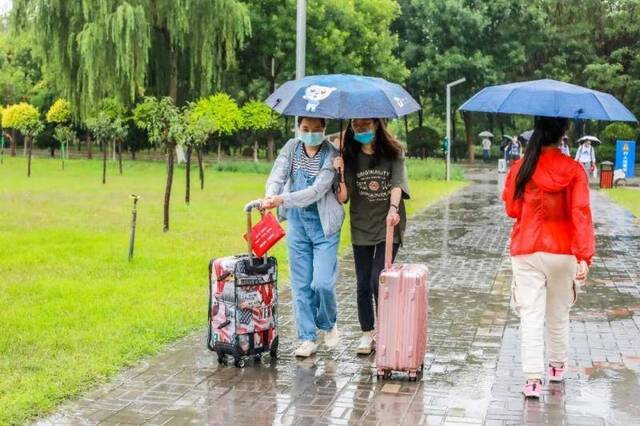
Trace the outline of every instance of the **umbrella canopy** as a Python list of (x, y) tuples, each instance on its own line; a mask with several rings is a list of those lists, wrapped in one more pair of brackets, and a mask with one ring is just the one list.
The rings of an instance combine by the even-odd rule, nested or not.
[(493, 138), (494, 136), (491, 132), (487, 131), (480, 132), (478, 136), (481, 137)]
[(528, 142), (533, 134), (534, 131), (532, 130), (528, 130), (519, 135), (519, 139), (520, 138), (523, 140)]
[(336, 119), (365, 118), (397, 118), (419, 110), (421, 106), (400, 86), (380, 78), (341, 74), (309, 76), (299, 80), (288, 81), (278, 88), (266, 101), (271, 108), (284, 115), (295, 116), (303, 116)]
[(612, 95), (571, 84), (548, 79), (544, 79), (489, 87), (483, 89), (468, 100), (460, 107), (460, 111), (471, 111), (497, 113), (517, 114), (552, 117), (563, 117), (577, 119), (589, 119), (609, 121), (622, 121), (637, 122), (636, 117), (620, 102)]
[(589, 141), (593, 144), (591, 145), (599, 145), (601, 142), (598, 138), (594, 136), (586, 135), (577, 140), (577, 143), (581, 144), (585, 142), (585, 141)]

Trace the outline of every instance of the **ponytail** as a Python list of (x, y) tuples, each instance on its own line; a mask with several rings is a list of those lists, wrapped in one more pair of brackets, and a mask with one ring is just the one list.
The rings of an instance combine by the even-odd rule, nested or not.
[(514, 199), (518, 199), (523, 198), (526, 185), (532, 177), (537, 165), (543, 147), (557, 144), (568, 128), (568, 119), (564, 118), (540, 117), (536, 116), (535, 119), (534, 131), (526, 147), (524, 154), (524, 159), (516, 177), (516, 181)]

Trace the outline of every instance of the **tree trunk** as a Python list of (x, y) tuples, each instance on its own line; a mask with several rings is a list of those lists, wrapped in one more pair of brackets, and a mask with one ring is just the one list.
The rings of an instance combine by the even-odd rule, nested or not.
[(122, 155), (122, 142), (119, 140), (117, 143), (117, 148), (119, 167), (119, 172), (121, 176), (123, 174)]
[(405, 135), (405, 142), (409, 141), (408, 140), (408, 119), (406, 115), (404, 117)]
[(218, 141), (217, 154), (217, 163), (220, 164), (221, 162), (221, 143), (222, 142)]
[(186, 158), (185, 171), (186, 169), (186, 184), (185, 201), (187, 205), (190, 203), (190, 174), (191, 160), (192, 148), (190, 145), (187, 149)]
[(170, 53), (170, 65), (169, 86), (169, 95), (172, 99), (175, 105), (178, 105), (178, 55), (175, 48), (170, 41), (168, 41)]
[(204, 177), (203, 162), (202, 153), (200, 147), (196, 147), (197, 158), (198, 162), (199, 170), (199, 175), (201, 191), (204, 187)]
[(171, 191), (172, 185), (174, 166), (174, 159), (175, 143), (169, 143), (167, 151), (167, 177), (165, 193), (164, 200), (164, 224), (163, 231), (166, 232), (169, 230), (169, 212)]
[(271, 130), (269, 130), (267, 140), (267, 159), (270, 163), (274, 161), (275, 153), (275, 146), (273, 134)]
[(108, 150), (107, 143), (102, 143), (101, 141), (100, 145), (103, 149), (102, 148), (103, 154), (103, 172), (102, 183), (106, 185), (106, 170), (107, 158), (107, 154)]
[(254, 141), (253, 154), (253, 159), (256, 164), (258, 161), (258, 151), (259, 147), (257, 139)]
[(16, 139), (15, 130), (11, 130), (11, 134), (9, 138), (10, 142), (10, 147), (11, 153), (9, 154), (13, 157), (17, 156), (16, 155)]
[(132, 160), (136, 160), (136, 153), (135, 149), (131, 149), (131, 158)]
[(28, 149), (28, 145), (26, 135), (23, 139), (23, 156), (27, 156)]
[(32, 176), (31, 175), (31, 165), (32, 151), (31, 136), (25, 136), (24, 143), (25, 141), (25, 148), (27, 149), (28, 155), (28, 177)]
[(55, 146), (50, 146), (50, 156), (51, 158), (55, 158)]
[(475, 159), (474, 139), (472, 133), (471, 118), (470, 113), (466, 112), (462, 112), (465, 128), (466, 137), (468, 152), (469, 162), (473, 163)]
[(92, 142), (90, 133), (89, 132), (86, 134), (85, 141), (86, 139), (87, 157), (88, 159), (92, 159)]

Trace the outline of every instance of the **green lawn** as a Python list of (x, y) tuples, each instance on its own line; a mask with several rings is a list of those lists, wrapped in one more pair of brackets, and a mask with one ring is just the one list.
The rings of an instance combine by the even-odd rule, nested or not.
[(620, 204), (630, 211), (636, 218), (640, 218), (640, 190), (636, 189), (626, 188), (617, 188), (606, 191), (610, 198), (616, 202)]
[[(0, 424), (17, 423), (50, 411), (61, 401), (84, 391), (146, 355), (157, 352), (162, 346), (203, 326), (206, 321), (207, 263), (210, 258), (243, 251), (245, 218), (240, 211), (245, 202), (262, 194), (264, 174), (222, 172), (208, 168), (204, 192), (198, 188), (197, 173), (192, 173), (192, 203), (187, 207), (184, 202), (184, 169), (177, 170), (172, 201), (170, 233), (162, 233), (162, 202), (165, 178), (165, 164), (149, 162), (125, 162), (125, 175), (118, 176), (114, 163), (109, 165), (107, 184), (101, 185), (101, 161), (70, 160), (63, 172), (56, 160), (34, 159), (32, 177), (27, 179), (24, 158), (6, 158), (0, 169), (0, 322), (4, 331), (0, 334)], [(413, 199), (408, 205), (409, 211), (414, 212), (458, 189), (465, 184), (414, 180), (412, 184)], [(140, 194), (135, 260), (129, 264), (127, 258), (131, 204), (130, 193)], [(285, 244), (280, 244), (274, 253), (281, 261), (282, 277), (287, 275)], [(343, 232), (343, 250), (348, 246), (348, 232)]]

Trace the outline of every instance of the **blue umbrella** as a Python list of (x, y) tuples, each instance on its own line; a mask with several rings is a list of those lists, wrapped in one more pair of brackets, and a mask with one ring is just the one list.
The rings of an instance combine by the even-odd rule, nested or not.
[(517, 114), (553, 117), (563, 117), (577, 119), (589, 119), (609, 121), (624, 121), (637, 122), (636, 117), (620, 102), (612, 95), (571, 84), (548, 79), (544, 79), (489, 87), (483, 89), (468, 100), (459, 109), (464, 111)]
[(316, 117), (332, 119), (371, 118), (396, 118), (419, 110), (420, 106), (402, 87), (380, 78), (341, 74), (309, 76), (299, 80), (288, 81), (278, 88), (266, 101), (271, 108), (284, 115)]

